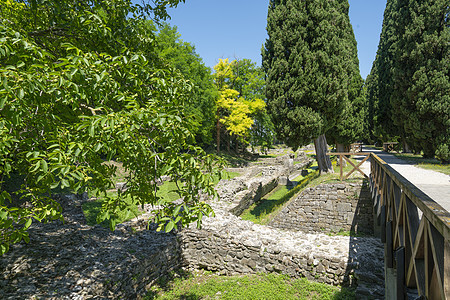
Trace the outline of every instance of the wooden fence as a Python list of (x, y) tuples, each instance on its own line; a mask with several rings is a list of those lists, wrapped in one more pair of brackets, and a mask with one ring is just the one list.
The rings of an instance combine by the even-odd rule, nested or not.
[(387, 267), (396, 269), (396, 275), (397, 299), (407, 299), (407, 293), (415, 292), (423, 299), (450, 299), (450, 213), (417, 188), (377, 156), (370, 153), (371, 165), (370, 185), (378, 223), (381, 227), (381, 238), (386, 247), (385, 259)]
[[(366, 153), (362, 152), (354, 153), (350, 153), (330, 152), (332, 153), (327, 153), (328, 156), (338, 156), (339, 158), (340, 172), (340, 180), (342, 181), (348, 179), (349, 176), (355, 171), (359, 171), (363, 176), (367, 177), (367, 176), (360, 168), (360, 167), (364, 162), (368, 160), (371, 153), (370, 152)], [(353, 168), (351, 171), (344, 176), (343, 171), (343, 161), (346, 160)], [(361, 156), (365, 156), (365, 158), (360, 162), (356, 165), (347, 157), (353, 156), (351, 155)]]

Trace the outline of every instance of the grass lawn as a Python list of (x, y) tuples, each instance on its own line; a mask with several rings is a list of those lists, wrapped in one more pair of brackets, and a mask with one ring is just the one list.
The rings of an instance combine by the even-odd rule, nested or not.
[(406, 161), (416, 164), (419, 168), (427, 169), (443, 173), (443, 174), (450, 175), (450, 164), (445, 164), (434, 158), (424, 158), (420, 155), (417, 155), (409, 153), (394, 153), (395, 156)]
[[(96, 221), (97, 216), (100, 211), (102, 206), (103, 198), (98, 198), (97, 200), (86, 202), (83, 204), (82, 208), (88, 225), (93, 226), (98, 223)], [(172, 201), (176, 200), (180, 198), (176, 192), (177, 188), (175, 182), (169, 181), (165, 181), (159, 188), (157, 194), (158, 196)], [(121, 223), (129, 220), (141, 214), (139, 210), (137, 205), (133, 205), (131, 211), (125, 212), (120, 213), (118, 218), (116, 218), (116, 225)], [(113, 162), (117, 167), (116, 177), (115, 178), (116, 182), (124, 182), (126, 174), (124, 170), (122, 169), (120, 164)], [(241, 175), (237, 172), (226, 172), (222, 175), (224, 179), (230, 179)], [(108, 196), (113, 198), (117, 198), (117, 191), (107, 191)], [(215, 186), (220, 180), (219, 174), (213, 177)], [(129, 204), (133, 201), (128, 197), (123, 200)], [(101, 225), (109, 228), (109, 223), (105, 223)]]
[[(92, 201), (85, 202), (82, 207), (84, 215), (85, 215), (86, 221), (88, 225), (93, 226), (97, 224), (96, 218), (101, 209), (103, 199), (99, 198), (99, 199)], [(141, 213), (136, 205), (132, 205), (131, 211), (125, 212), (120, 212), (118, 217), (114, 219), (116, 219), (116, 224), (119, 224), (128, 220), (132, 219), (137, 216), (141, 214)], [(117, 192), (108, 192), (110, 197), (117, 197)], [(132, 198), (128, 197), (123, 200), (129, 204), (131, 203), (131, 199)], [(105, 227), (109, 227), (109, 222), (104, 222), (100, 224)]]
[(222, 276), (216, 275), (210, 272), (201, 272), (196, 275), (188, 274), (184, 274), (176, 276), (172, 275), (162, 279), (149, 290), (144, 298), (145, 300), (206, 299), (254, 300), (263, 299), (279, 300), (298, 299), (331, 299), (335, 300), (342, 299), (355, 299), (355, 295), (353, 290), (309, 281), (304, 278), (300, 279), (293, 279), (286, 275), (272, 274), (265, 274), (238, 276)]
[(307, 168), (308, 174), (304, 176), (301, 175), (293, 180), (294, 186), (295, 187), (279, 186), (259, 201), (255, 203), (242, 213), (241, 218), (245, 220), (249, 220), (255, 223), (264, 225), (270, 222), (273, 216), (277, 214), (280, 209), (282, 208), (283, 204), (290, 200), (293, 196), (299, 192), (313, 179), (318, 176), (317, 165), (316, 163)]

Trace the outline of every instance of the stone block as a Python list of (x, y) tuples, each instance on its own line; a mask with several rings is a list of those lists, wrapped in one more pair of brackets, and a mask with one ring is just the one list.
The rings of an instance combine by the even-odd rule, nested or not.
[(351, 204), (349, 203), (337, 203), (336, 208), (337, 212), (342, 213), (350, 212), (351, 210)]

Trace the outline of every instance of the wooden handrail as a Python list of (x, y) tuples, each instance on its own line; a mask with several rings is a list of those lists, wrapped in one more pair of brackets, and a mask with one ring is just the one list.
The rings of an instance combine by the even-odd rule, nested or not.
[[(351, 152), (334, 152), (330, 153), (326, 153), (327, 156), (333, 156), (331, 155), (339, 156), (340, 172), (340, 180), (342, 181), (348, 179), (349, 176), (355, 171), (359, 171), (363, 176), (368, 177), (359, 167), (368, 159), (371, 153), (372, 152), (359, 152), (355, 153)], [(345, 159), (349, 164), (353, 166), (353, 168), (347, 175), (343, 176), (343, 159)], [(355, 166), (355, 164), (346, 156), (353, 156), (351, 155), (362, 156), (366, 156), (364, 159)]]
[[(376, 155), (371, 152), (371, 168), (370, 183), (377, 219), (382, 228), (381, 239), (386, 245), (385, 259), (388, 268), (397, 267), (397, 299), (405, 299), (406, 287), (417, 290), (418, 294), (428, 299), (450, 299), (450, 213), (406, 179)], [(423, 214), (419, 219), (418, 208)]]
[(438, 203), (436, 202), (409, 181), (375, 154), (371, 153), (371, 161), (379, 164), (384, 171), (387, 172), (390, 177), (401, 189), (408, 197), (423, 213), (443, 236), (446, 240), (450, 240), (450, 213)]

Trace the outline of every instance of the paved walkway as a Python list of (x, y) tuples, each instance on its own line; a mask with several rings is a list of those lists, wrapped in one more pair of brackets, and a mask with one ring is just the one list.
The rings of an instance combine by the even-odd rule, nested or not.
[[(373, 152), (413, 184), (448, 211), (450, 212), (450, 176), (435, 171), (423, 169), (416, 166), (414, 164), (398, 158), (393, 155), (377, 149), (367, 147), (363, 147), (363, 152)], [(369, 176), (370, 170), (370, 163), (367, 162), (362, 166), (365, 173)]]

